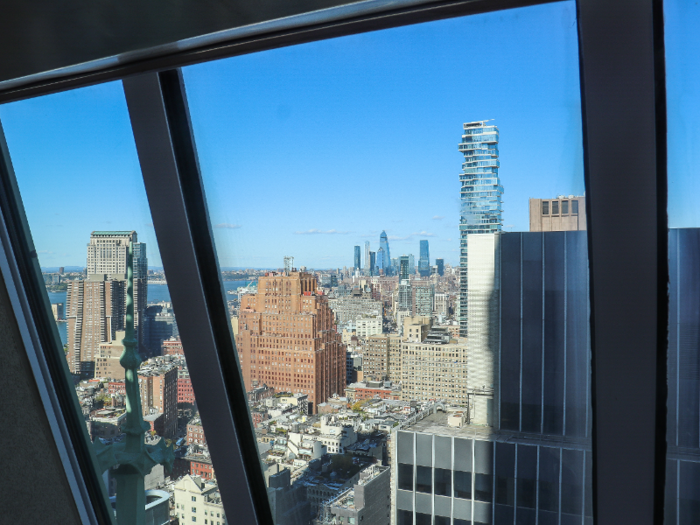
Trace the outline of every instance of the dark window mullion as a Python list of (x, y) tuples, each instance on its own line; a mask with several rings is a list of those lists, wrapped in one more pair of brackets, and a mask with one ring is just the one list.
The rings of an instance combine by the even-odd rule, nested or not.
[(659, 70), (658, 31), (658, 0), (578, 0), (578, 18), (584, 137), (584, 156), (591, 293), (594, 515), (597, 525), (662, 523), (663, 509), (665, 446), (665, 359), (667, 258), (665, 200), (665, 163), (664, 134), (659, 134), (658, 111), (663, 72)]
[(188, 113), (185, 93), (180, 71), (169, 71), (164, 73), (152, 73), (131, 77), (123, 81), (134, 136), (164, 270), (166, 275), (193, 387), (227, 514), (234, 515), (243, 523), (273, 523), (254, 436), (224, 300), (223, 290)]

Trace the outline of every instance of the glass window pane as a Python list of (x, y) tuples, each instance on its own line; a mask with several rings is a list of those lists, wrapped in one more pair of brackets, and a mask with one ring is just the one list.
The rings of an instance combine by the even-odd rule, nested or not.
[[(127, 346), (127, 264), (130, 245), (133, 261), (134, 350), (142, 361), (137, 372), (141, 417), (147, 425), (143, 440), (150, 447), (164, 441), (176, 455), (171, 473), (156, 463), (144, 481), (146, 490), (167, 489), (182, 517), (189, 522), (193, 513), (224, 508), (212, 499), (205, 508), (186, 484), (190, 476), (203, 480), (202, 490), (216, 496), (215, 474), (201, 422), (196, 413), (196, 403), (149, 209), (121, 83), (117, 82), (3, 105), (0, 113), (21, 194), (63, 348), (56, 348), (64, 354), (91, 441), (96, 446), (116, 447), (125, 440), (126, 404), (125, 370), (119, 361)], [(114, 498), (116, 489), (115, 465), (103, 466), (108, 494)]]
[(700, 188), (697, 174), (700, 161), (695, 143), (700, 133), (698, 118), (700, 99), (696, 86), (700, 78), (698, 55), (700, 51), (700, 38), (695, 28), (700, 21), (700, 8), (697, 4), (674, 0), (664, 2), (666, 63), (668, 172), (668, 260), (669, 266), (668, 373), (667, 454), (665, 520), (666, 525), (682, 525), (700, 522), (700, 469), (697, 460), (700, 454), (700, 348), (700, 214), (697, 204)]
[[(210, 216), (229, 305), (237, 353), (247, 392), (268, 392), (249, 398), (262, 467), (267, 472), (288, 472), (289, 484), (268, 488), (279, 524), (287, 511), (306, 499), (309, 519), (330, 520), (348, 515), (340, 506), (358, 500), (358, 481), (373, 464), (388, 467), (390, 497), (377, 502), (397, 521), (411, 508), (420, 522), (454, 507), (454, 519), (481, 521), (493, 504), (499, 517), (538, 512), (539, 492), (560, 496), (559, 479), (538, 479), (537, 472), (563, 469), (561, 454), (540, 454), (539, 449), (563, 442), (581, 453), (590, 451), (588, 268), (585, 217), (568, 215), (584, 191), (575, 3), (563, 2), (368, 33), (258, 53), (185, 68), (184, 76)], [(489, 42), (489, 55), (500, 63), (477, 81), (464, 82), (464, 71), (483, 71), (483, 56), (469, 54), (461, 67), (454, 68), (454, 50), (463, 48), (465, 33), (471, 42)], [(533, 121), (548, 129), (548, 155), (532, 156)], [(566, 483), (584, 488), (590, 481), (579, 468)], [(516, 446), (530, 448), (520, 475)], [(508, 453), (494, 446), (503, 432), (510, 435)], [(579, 511), (572, 500), (566, 510)]]
[(416, 472), (416, 492), (432, 493), (432, 470), (430, 467), (426, 467), (418, 466)]
[(406, 490), (413, 490), (413, 465), (404, 464), (400, 463), (398, 466), (398, 471), (399, 489)]
[(452, 470), (446, 469), (436, 468), (434, 473), (435, 479), (435, 494), (445, 496), (452, 496), (451, 485)]

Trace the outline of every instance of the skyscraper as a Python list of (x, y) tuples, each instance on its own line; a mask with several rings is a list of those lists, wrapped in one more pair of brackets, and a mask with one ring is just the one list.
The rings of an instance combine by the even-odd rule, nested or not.
[(124, 310), (126, 302), (126, 278), (129, 244), (134, 243), (134, 318), (139, 351), (145, 354), (146, 350), (143, 345), (145, 310), (147, 299), (147, 263), (145, 243), (138, 243), (136, 231), (93, 231), (87, 246), (86, 280), (77, 280), (69, 282), (67, 291), (68, 357), (70, 372), (90, 376), (95, 372), (95, 359), (98, 355), (100, 344), (113, 341), (117, 330), (124, 330)]
[(404, 255), (399, 258), (400, 263), (399, 274), (399, 298), (398, 296), (399, 303), (398, 307), (400, 310), (411, 311), (412, 300), (411, 287), (409, 273), (409, 256)]
[(369, 252), (370, 257), (369, 260), (370, 260), (369, 269), (369, 275), (376, 275), (376, 253), (372, 251)]
[(316, 407), (334, 394), (344, 393), (346, 373), (346, 350), (336, 329), (333, 311), (329, 308), (327, 296), (317, 293), (317, 284), (314, 276), (305, 272), (293, 271), (289, 274), (269, 273), (259, 278), (257, 294), (248, 294), (242, 297), (239, 318), (239, 332), (235, 339), (246, 389), (251, 390), (254, 382), (274, 387), (278, 391), (307, 394), (312, 410), (316, 413)]
[(355, 246), (354, 249), (354, 260), (353, 269), (358, 270), (356, 269), (361, 269), (361, 250), (360, 246)]
[(68, 347), (66, 356), (71, 373), (93, 377), (95, 370), (95, 359), (99, 353), (100, 344), (112, 341), (116, 334), (116, 330), (124, 330), (125, 301), (126, 287), (124, 281), (102, 279), (98, 280), (94, 278), (89, 280), (75, 280), (67, 282), (67, 305), (66, 310)]
[(444, 274), (444, 259), (435, 259), (435, 262), (437, 267), (437, 271), (438, 275), (443, 276)]
[(96, 275), (107, 275), (112, 279), (126, 280), (126, 271), (129, 243), (134, 243), (134, 279), (145, 279), (147, 275), (147, 268), (146, 247), (144, 243), (138, 243), (136, 231), (92, 231), (87, 250), (87, 276)]
[(386, 270), (384, 265), (385, 255), (384, 248), (380, 247), (377, 252), (376, 256), (375, 265), (375, 270), (374, 275), (378, 275), (379, 274), (379, 270)]
[(422, 277), (425, 277), (430, 275), (429, 243), (428, 240), (420, 240), (420, 247), (419, 268), (419, 272)]
[(400, 257), (400, 260), (399, 281), (409, 280), (409, 257), (404, 255)]
[(92, 231), (87, 250), (87, 280), (125, 280), (129, 244), (133, 243), (134, 315), (135, 326), (139, 352), (144, 352), (144, 332), (142, 328), (147, 302), (147, 267), (146, 244), (138, 242), (137, 231)]
[(461, 185), (460, 250), (460, 336), (465, 337), (467, 333), (467, 322), (468, 312), (467, 295), (468, 291), (467, 276), (468, 265), (467, 254), (468, 235), (478, 233), (494, 233), (502, 230), (502, 203), (501, 196), (503, 192), (499, 177), (499, 153), (498, 149), (499, 131), (495, 125), (486, 125), (486, 121), (477, 121), (463, 124), (464, 131), (458, 150), (464, 154), (464, 161), (460, 178)]
[(382, 266), (381, 267), (384, 271), (385, 275), (391, 275), (391, 259), (389, 245), (388, 241), (388, 237), (385, 231), (382, 231), (380, 238), (380, 249), (383, 250)]
[(370, 257), (370, 243), (369, 241), (365, 241), (365, 252), (364, 269), (366, 274), (369, 275), (371, 270)]
[(415, 272), (415, 259), (413, 254), (409, 254), (408, 257), (408, 271), (409, 275), (413, 275)]

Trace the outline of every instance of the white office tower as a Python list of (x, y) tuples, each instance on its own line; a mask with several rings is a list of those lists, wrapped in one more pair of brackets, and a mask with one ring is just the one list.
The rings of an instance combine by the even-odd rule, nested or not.
[[(494, 393), (498, 391), (498, 378), (494, 371), (494, 364), (497, 360), (499, 344), (500, 294), (500, 233), (468, 234), (467, 250), (469, 261), (469, 266), (467, 274), (468, 284), (468, 302), (467, 347), (470, 358), (469, 381), (471, 389)], [(497, 414), (488, 414), (489, 424), (497, 418)]]

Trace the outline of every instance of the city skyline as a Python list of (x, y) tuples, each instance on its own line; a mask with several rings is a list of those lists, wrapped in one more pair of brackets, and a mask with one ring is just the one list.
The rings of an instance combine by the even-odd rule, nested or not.
[[(348, 248), (370, 239), (375, 247), (383, 226), (394, 253), (418, 253), (417, 240), (429, 238), (433, 254), (456, 266), (459, 255), (459, 173), (463, 157), (455, 147), (463, 123), (482, 118), (495, 118), (502, 133), (501, 178), (506, 189), (503, 211), (504, 230), (526, 231), (528, 222), (528, 198), (583, 193), (581, 116), (577, 42), (569, 27), (576, 22), (573, 4), (515, 9), (509, 18), (493, 13), (368, 33), (280, 49), (184, 68), (185, 82), (213, 229), (221, 267), (276, 268), (282, 255), (296, 253), (298, 267), (333, 268), (351, 265)], [(94, 229), (135, 229), (148, 246), (151, 265), (161, 266), (121, 83), (106, 84), (4, 105), (0, 112), (41, 266), (83, 266), (83, 241)], [(482, 62), (477, 56), (455, 68), (453, 50), (462, 45), (465, 32), (477, 40), (490, 41), (501, 64), (477, 82), (464, 84), (464, 73)], [(532, 155), (532, 127), (534, 122), (548, 130), (548, 155)], [(114, 193), (114, 180), (120, 181), (123, 206), (105, 208), (103, 199)], [(284, 188), (254, 195), (255, 179), (265, 176), (265, 188)], [(270, 139), (281, 134), (285, 136), (270, 153)], [(46, 191), (46, 173), (51, 174), (51, 191)], [(33, 154), (39, 144), (43, 155)]]

